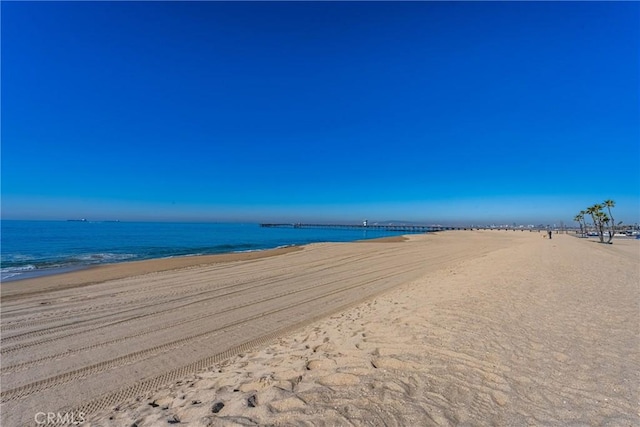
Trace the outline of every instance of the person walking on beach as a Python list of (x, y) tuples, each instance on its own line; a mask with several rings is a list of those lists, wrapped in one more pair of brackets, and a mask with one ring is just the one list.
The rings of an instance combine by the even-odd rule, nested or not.
[(552, 231), (550, 230), (549, 229), (548, 234), (549, 239), (552, 239)]

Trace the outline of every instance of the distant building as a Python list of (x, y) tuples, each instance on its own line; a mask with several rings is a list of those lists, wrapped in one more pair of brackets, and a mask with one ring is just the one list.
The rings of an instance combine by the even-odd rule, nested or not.
[(366, 218), (363, 222), (363, 226), (366, 227), (368, 226), (368, 221)]

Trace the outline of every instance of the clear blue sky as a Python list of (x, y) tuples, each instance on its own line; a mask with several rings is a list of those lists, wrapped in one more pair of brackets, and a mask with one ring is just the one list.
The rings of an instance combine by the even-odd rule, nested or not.
[(610, 197), (616, 201), (615, 220), (640, 222), (640, 146), (639, 101), (640, 3), (538, 2), (499, 3), (427, 2), (388, 3), (384, 2), (181, 2), (2, 2), (2, 216), (7, 219), (223, 220), (252, 221), (398, 219), (429, 222), (570, 222), (579, 210)]

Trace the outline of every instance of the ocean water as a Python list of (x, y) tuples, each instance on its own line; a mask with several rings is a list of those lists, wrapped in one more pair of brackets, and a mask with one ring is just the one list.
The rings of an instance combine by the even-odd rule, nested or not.
[(5, 281), (58, 273), (100, 264), (170, 257), (227, 253), (260, 250), (319, 242), (342, 242), (398, 235), (406, 233), (373, 230), (282, 228), (261, 227), (257, 224), (217, 223), (160, 223), (136, 222), (16, 221), (3, 220), (1, 224), (0, 245), (0, 280)]

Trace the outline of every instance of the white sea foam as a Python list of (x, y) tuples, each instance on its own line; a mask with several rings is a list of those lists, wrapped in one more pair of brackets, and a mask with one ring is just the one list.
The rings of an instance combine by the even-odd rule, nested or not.
[(233, 253), (245, 253), (258, 252), (286, 248), (298, 246), (294, 244), (289, 244), (287, 245), (283, 245), (277, 246), (273, 248), (262, 248), (258, 249), (238, 250), (231, 252)]
[(37, 268), (33, 265), (27, 265), (23, 266), (9, 267), (1, 268), (0, 271), (2, 273), (7, 273), (12, 272), (19, 273), (21, 272), (34, 270)]
[(104, 263), (120, 261), (136, 258), (137, 256), (136, 254), (124, 253), (126, 254), (112, 253), (93, 253), (89, 254), (83, 254), (72, 257), (75, 260), (83, 262), (96, 263)]
[(26, 272), (33, 271), (37, 268), (33, 265), (26, 265), (24, 266), (10, 267), (0, 268), (0, 280), (6, 280), (10, 278), (18, 276)]

